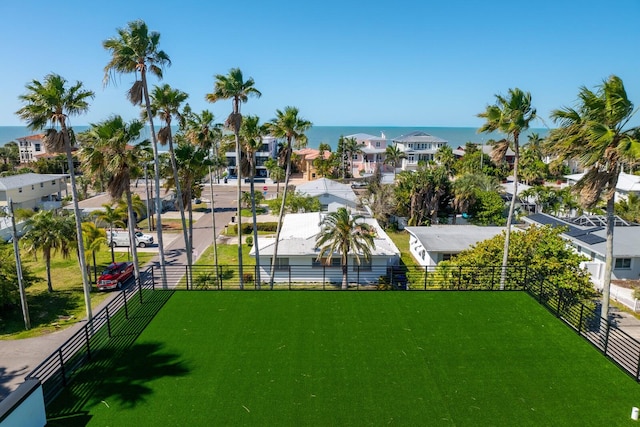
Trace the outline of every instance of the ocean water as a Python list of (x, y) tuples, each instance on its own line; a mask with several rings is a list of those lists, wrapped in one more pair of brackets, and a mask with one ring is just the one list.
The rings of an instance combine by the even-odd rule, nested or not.
[[(385, 135), (389, 142), (393, 139), (411, 132), (420, 131), (439, 137), (448, 141), (450, 146), (456, 148), (463, 145), (467, 142), (482, 143), (492, 139), (501, 139), (501, 134), (477, 134), (477, 128), (467, 127), (405, 127), (383, 126), (314, 126), (307, 133), (309, 147), (317, 148), (321, 142), (327, 143), (335, 150), (338, 139), (342, 136), (346, 136), (359, 133), (364, 133), (376, 136)], [(0, 146), (17, 138), (35, 134), (25, 127), (17, 126), (0, 126)], [(530, 129), (521, 136), (521, 143), (526, 143), (528, 133), (536, 132), (542, 137), (547, 136), (548, 130), (544, 128)], [(89, 128), (86, 126), (77, 126), (73, 128), (78, 133)], [(148, 132), (142, 138), (150, 138)]]

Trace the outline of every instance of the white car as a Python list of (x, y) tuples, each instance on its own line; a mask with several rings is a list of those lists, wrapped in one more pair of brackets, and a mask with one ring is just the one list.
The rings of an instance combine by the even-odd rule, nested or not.
[[(127, 230), (123, 231), (115, 231), (111, 232), (107, 231), (107, 239), (109, 246), (113, 247), (124, 246), (130, 246), (129, 232)], [(137, 231), (136, 230), (135, 235), (136, 246), (143, 248), (152, 245), (154, 242), (153, 236)]]

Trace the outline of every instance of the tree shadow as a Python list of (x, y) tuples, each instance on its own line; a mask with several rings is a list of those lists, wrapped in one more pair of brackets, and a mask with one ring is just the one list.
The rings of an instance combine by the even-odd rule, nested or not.
[(6, 398), (17, 386), (17, 384), (11, 384), (19, 377), (19, 384), (23, 381), (28, 372), (29, 367), (25, 366), (22, 368), (13, 370), (9, 370), (5, 367), (0, 367), (0, 401)]
[(148, 343), (136, 344), (124, 349), (112, 348), (101, 350), (92, 363), (78, 371), (71, 384), (47, 408), (48, 426), (85, 426), (91, 420), (90, 411), (96, 404), (103, 404), (123, 408), (132, 408), (146, 401), (155, 391), (148, 384), (156, 379), (164, 377), (177, 377), (189, 375), (190, 370), (179, 354), (162, 351), (165, 345), (157, 341)]
[[(77, 292), (65, 291), (55, 291), (52, 293), (45, 291), (35, 294), (29, 295), (27, 300), (32, 328), (40, 327), (50, 325), (52, 330), (55, 330), (58, 323), (62, 321), (67, 321), (67, 315), (77, 310), (83, 305), (82, 295)], [(0, 334), (12, 334), (24, 331), (24, 323), (21, 310), (18, 307), (6, 313), (6, 319), (0, 326)]]

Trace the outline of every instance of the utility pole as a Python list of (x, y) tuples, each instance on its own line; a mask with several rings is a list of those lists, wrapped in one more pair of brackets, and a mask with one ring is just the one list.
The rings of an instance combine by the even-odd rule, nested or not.
[(25, 329), (29, 330), (31, 327), (29, 314), (22, 274), (21, 260), (18, 243), (18, 239), (14, 212), (12, 199), (10, 197), (8, 201), (9, 209), (9, 214), (11, 218), (12, 230), (12, 238), (14, 250), (18, 282), (19, 291)]

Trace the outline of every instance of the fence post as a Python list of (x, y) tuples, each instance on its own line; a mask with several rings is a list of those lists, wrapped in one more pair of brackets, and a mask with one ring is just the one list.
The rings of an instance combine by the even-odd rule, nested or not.
[(187, 265), (185, 265), (185, 270), (186, 286), (186, 290), (190, 290), (189, 275), (189, 266)]
[(424, 268), (424, 290), (427, 290), (428, 274), (428, 268), (426, 265)]
[(608, 345), (609, 335), (610, 329), (610, 325), (609, 321), (605, 319), (605, 323), (607, 328), (606, 330), (605, 337), (604, 349), (604, 353), (605, 357), (607, 355)]
[[(581, 335), (581, 328), (583, 320), (584, 303), (583, 305), (581, 302), (580, 307), (580, 314), (579, 318), (578, 331), (579, 335)], [(639, 361), (640, 363), (640, 358)]]
[[(140, 304), (144, 303), (143, 302), (142, 291), (142, 282), (140, 278), (139, 277), (137, 284), (138, 282), (138, 289)], [(152, 279), (153, 281), (153, 267), (149, 267), (151, 268)]]
[(288, 266), (288, 285), (290, 291), (291, 289), (291, 266)]
[(640, 380), (640, 355), (639, 353), (637, 366), (636, 368), (636, 372), (635, 376), (636, 382), (639, 382)]
[(129, 320), (128, 312), (128, 308), (126, 295), (126, 291), (123, 291), (122, 293), (124, 301), (125, 316), (126, 320)]
[(462, 266), (459, 266), (459, 272), (458, 281), (458, 285), (457, 283), (458, 290), (460, 290), (461, 284), (462, 268)]
[[(65, 387), (67, 386), (66, 375), (64, 361), (61, 347), (58, 351), (59, 359), (60, 363), (60, 367), (62, 378), (62, 382)], [(86, 325), (85, 328), (86, 330)]]
[(357, 285), (356, 289), (359, 290), (360, 280), (360, 267), (358, 264), (357, 269)]
[(322, 282), (323, 290), (326, 290), (326, 272), (324, 267), (323, 265), (322, 272)]
[[(87, 326), (84, 327), (87, 352), (88, 358), (91, 359), (91, 355), (90, 340), (88, 328)], [(62, 353), (59, 354), (62, 356)]]
[(152, 265), (151, 269), (152, 283), (152, 290), (156, 291), (155, 290), (155, 283), (154, 270)]
[(108, 335), (110, 339), (112, 336), (111, 332), (110, 319), (109, 309), (108, 304), (105, 308), (106, 310), (107, 323)]

